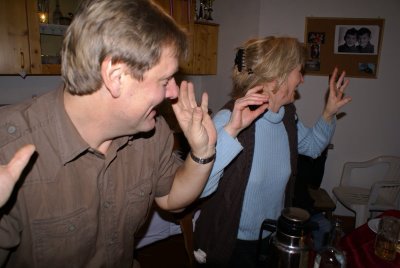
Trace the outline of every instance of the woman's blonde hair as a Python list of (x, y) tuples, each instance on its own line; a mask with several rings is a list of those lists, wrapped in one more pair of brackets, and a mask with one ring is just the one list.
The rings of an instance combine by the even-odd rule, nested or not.
[(233, 89), (231, 94), (232, 98), (236, 99), (244, 96), (249, 89), (257, 85), (268, 82), (277, 81), (277, 88), (286, 80), (290, 72), (295, 69), (298, 65), (303, 65), (305, 60), (306, 51), (304, 45), (294, 38), (288, 37), (278, 37), (270, 36), (265, 38), (255, 39), (250, 39), (237, 49), (235, 64), (232, 71)]
[(110, 57), (113, 63), (122, 62), (129, 66), (131, 75), (137, 79), (142, 79), (144, 73), (157, 64), (160, 60), (162, 49), (168, 46), (172, 46), (177, 57), (185, 56), (187, 52), (187, 36), (184, 30), (177, 25), (164, 11), (149, 0), (83, 0), (65, 36), (61, 53), (62, 59), (62, 76), (66, 88), (71, 94), (80, 95), (90, 94), (100, 88), (102, 83), (101, 70), (101, 64), (106, 57)]

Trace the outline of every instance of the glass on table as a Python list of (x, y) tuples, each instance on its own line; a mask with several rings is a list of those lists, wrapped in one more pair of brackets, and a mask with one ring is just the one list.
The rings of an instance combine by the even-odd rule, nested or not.
[(399, 233), (398, 240), (396, 248), (397, 253), (399, 253), (400, 255), (400, 231)]
[(378, 230), (375, 241), (374, 250), (375, 254), (382, 259), (389, 261), (395, 260), (396, 256), (396, 249), (398, 241), (400, 230), (400, 220), (394, 217), (384, 217), (380, 219)]

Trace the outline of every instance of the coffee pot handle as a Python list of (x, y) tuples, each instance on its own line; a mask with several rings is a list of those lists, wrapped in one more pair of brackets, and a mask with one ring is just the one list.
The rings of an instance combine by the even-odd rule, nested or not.
[[(262, 223), (261, 225), (258, 242), (257, 249), (257, 257), (259, 264), (265, 264), (269, 262), (271, 257), (268, 253), (269, 252), (263, 252), (262, 248), (263, 240), (263, 232), (266, 230), (271, 232), (271, 234), (276, 232), (277, 226), (277, 220), (267, 219), (265, 219)], [(271, 235), (268, 238), (268, 248), (271, 247), (272, 239), (271, 241), (272, 237)], [(261, 265), (264, 266), (266, 265)]]
[(262, 223), (260, 231), (260, 236), (261, 236), (263, 231), (266, 230), (271, 232), (275, 232), (277, 228), (277, 220), (267, 219), (265, 219)]
[(264, 230), (266, 230), (272, 233), (276, 231), (277, 227), (277, 220), (267, 219), (266, 219), (262, 222), (259, 234), (259, 244), (263, 239), (262, 237)]

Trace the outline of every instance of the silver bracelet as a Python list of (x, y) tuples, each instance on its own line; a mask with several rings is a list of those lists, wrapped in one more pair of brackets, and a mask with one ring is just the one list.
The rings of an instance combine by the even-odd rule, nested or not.
[(193, 161), (199, 164), (206, 164), (211, 162), (215, 159), (216, 153), (215, 153), (211, 156), (207, 158), (199, 158), (195, 156), (192, 152), (191, 150), (190, 152), (190, 156)]

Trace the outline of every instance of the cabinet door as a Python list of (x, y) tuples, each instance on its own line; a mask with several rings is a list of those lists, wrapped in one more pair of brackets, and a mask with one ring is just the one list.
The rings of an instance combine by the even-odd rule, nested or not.
[[(34, 42), (30, 42), (31, 33), (29, 27), (30, 19), (33, 19), (27, 15), (27, 10), (33, 6), (34, 6), (34, 1), (19, 0), (2, 0), (0, 3), (0, 59), (0, 74), (33, 74), (40, 73), (40, 55), (38, 46), (35, 46)], [(38, 38), (38, 32), (37, 30), (36, 41)]]
[(193, 24), (195, 17), (195, 0), (154, 0), (152, 1), (156, 3), (163, 8), (164, 11), (172, 17), (173, 17), (176, 22), (182, 26), (186, 28), (188, 28)]
[(191, 41), (192, 51), (189, 55), (191, 56), (188, 61), (181, 64), (182, 73), (183, 72), (187, 74), (210, 75), (217, 73), (217, 59), (218, 37), (218, 32), (219, 26), (215, 24), (201, 23), (195, 23), (193, 30), (193, 36)]
[(180, 62), (180, 72), (184, 74), (200, 75), (211, 74), (216, 74), (217, 70), (217, 59), (218, 25), (213, 23), (201, 22), (195, 22), (195, 16), (196, 18), (195, 10), (196, 0), (153, 0), (158, 4), (179, 23), (179, 24), (187, 29), (189, 37), (189, 51), (188, 58), (185, 60)]
[(190, 28), (193, 24), (195, 19), (195, 7), (194, 5), (195, 1), (191, 0), (173, 0), (173, 7), (172, 11), (173, 17), (178, 23), (184, 27), (185, 27), (190, 30)]

